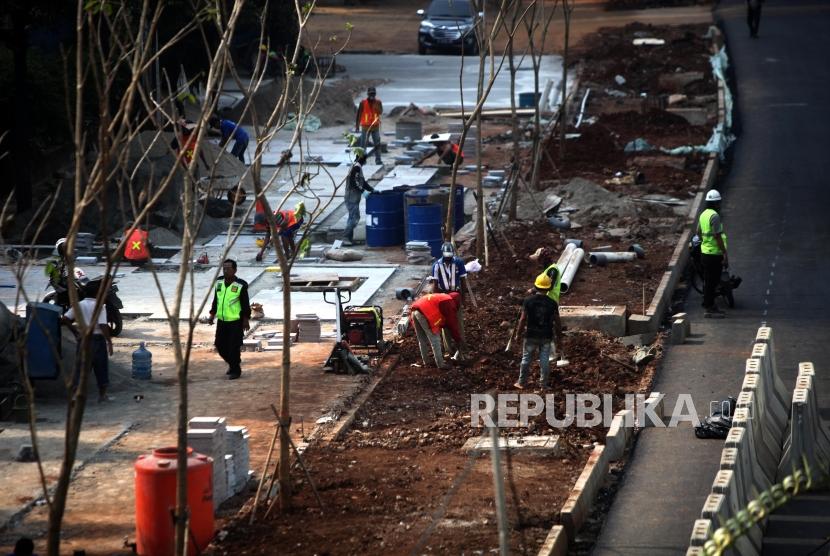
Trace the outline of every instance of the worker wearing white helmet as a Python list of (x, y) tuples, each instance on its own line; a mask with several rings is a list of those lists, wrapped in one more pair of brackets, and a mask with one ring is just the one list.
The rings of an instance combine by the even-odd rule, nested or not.
[[(462, 337), (465, 335), (463, 303), (465, 299), (464, 288), (467, 277), (466, 267), (462, 259), (455, 254), (455, 248), (451, 242), (444, 242), (441, 247), (441, 257), (433, 262), (431, 277), (433, 281), (433, 293), (448, 293), (457, 292), (459, 296), (459, 305), (457, 316)], [(461, 357), (464, 355), (458, 352), (457, 357)]]
[(721, 196), (717, 190), (712, 189), (705, 195), (705, 208), (699, 217), (698, 232), (701, 238), (701, 259), (704, 275), (704, 284), (703, 305), (706, 318), (724, 318), (724, 313), (717, 306), (715, 302), (716, 291), (724, 268), (728, 268), (727, 240), (720, 214)]

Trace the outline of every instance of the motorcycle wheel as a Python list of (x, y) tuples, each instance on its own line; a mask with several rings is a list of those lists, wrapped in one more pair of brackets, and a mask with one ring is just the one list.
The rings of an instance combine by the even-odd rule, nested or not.
[(115, 337), (119, 336), (123, 328), (123, 319), (119, 310), (114, 307), (107, 306), (107, 320), (111, 336)]

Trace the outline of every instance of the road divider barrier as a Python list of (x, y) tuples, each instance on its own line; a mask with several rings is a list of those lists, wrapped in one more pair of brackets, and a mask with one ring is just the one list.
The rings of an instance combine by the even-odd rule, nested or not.
[[(745, 375), (732, 419), (732, 425), (722, 451), (719, 469), (701, 513), (701, 519), (695, 522), (687, 554), (701, 554), (700, 548), (716, 529), (727, 526), (728, 520), (735, 518), (746, 508), (747, 504), (773, 485), (779, 473), (779, 465), (786, 450), (785, 442), (788, 432), (788, 407), (784, 402), (787, 393), (778, 372), (771, 327), (763, 326), (758, 329), (750, 355), (745, 364)], [(733, 554), (747, 556), (760, 554), (763, 544), (763, 530), (767, 521), (760, 521), (743, 536), (737, 538), (731, 548)], [(803, 411), (808, 420), (812, 414), (808, 407)], [(802, 443), (803, 435), (795, 441), (799, 447)]]

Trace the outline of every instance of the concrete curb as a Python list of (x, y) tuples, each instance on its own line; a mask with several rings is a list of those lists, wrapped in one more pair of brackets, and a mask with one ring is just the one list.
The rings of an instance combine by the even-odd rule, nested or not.
[(560, 512), (560, 520), (568, 538), (574, 538), (589, 516), (591, 508), (609, 468), (609, 458), (604, 445), (596, 445), (590, 455), (583, 470), (570, 493)]
[(538, 556), (566, 556), (568, 552), (568, 537), (567, 533), (562, 525), (554, 525), (547, 536), (538, 553)]
[(396, 354), (385, 361), (381, 369), (354, 402), (351, 409), (347, 413), (344, 418), (340, 419), (333, 428), (329, 432), (322, 435), (324, 441), (330, 442), (339, 440), (343, 436), (354, 421), (356, 415), (369, 398), (378, 384), (383, 381), (397, 364), (400, 358), (400, 354)]
[[(692, 233), (696, 226), (698, 216), (701, 210), (705, 193), (714, 186), (717, 176), (720, 162), (717, 154), (711, 153), (708, 158), (698, 190), (686, 216), (686, 229), (681, 235), (663, 277), (647, 310), (645, 315), (633, 314), (628, 317), (628, 335), (639, 334), (656, 331), (659, 327), (664, 312), (680, 279), (688, 264), (689, 254), (687, 246)], [(718, 120), (718, 124), (724, 124), (725, 118), (725, 105), (723, 84), (718, 81)]]

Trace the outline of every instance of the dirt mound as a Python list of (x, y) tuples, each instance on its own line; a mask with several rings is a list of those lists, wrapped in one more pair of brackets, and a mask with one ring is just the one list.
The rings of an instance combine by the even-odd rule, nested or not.
[[(642, 93), (654, 94), (661, 92), (659, 78), (661, 74), (682, 71), (703, 71), (710, 92), (715, 90), (707, 55), (707, 46), (704, 38), (708, 25), (685, 25), (674, 27), (660, 27), (639, 23), (633, 23), (621, 28), (603, 28), (597, 33), (588, 37), (575, 48), (583, 54), (584, 63), (581, 78), (583, 82), (594, 82), (617, 88), (613, 83), (614, 76), (621, 75), (626, 81), (622, 89)], [(667, 43), (661, 47), (634, 46), (632, 40), (639, 37), (652, 37), (664, 39)]]
[(633, 111), (605, 114), (600, 117), (600, 123), (617, 134), (621, 142), (626, 143), (639, 137), (644, 138), (655, 146), (669, 148), (685, 145), (694, 145), (705, 144), (709, 137), (710, 129), (703, 126), (693, 126), (685, 118), (667, 111), (654, 109), (641, 114)]
[[(363, 93), (368, 86), (379, 84), (379, 80), (358, 80), (344, 79), (339, 81), (326, 82), (321, 89), (313, 108), (310, 113), (319, 118), (323, 127), (346, 124), (353, 125), (356, 107), (354, 99)], [(253, 98), (253, 106), (259, 124), (264, 126), (283, 92), (284, 84), (283, 80), (275, 80), (257, 90)], [(252, 111), (248, 110), (242, 118), (242, 104), (227, 112), (227, 117), (248, 125), (253, 125)], [(300, 96), (295, 94), (296, 90), (290, 91), (289, 112), (297, 112), (296, 100)], [(312, 83), (308, 79), (304, 86), (307, 92), (312, 88)]]

